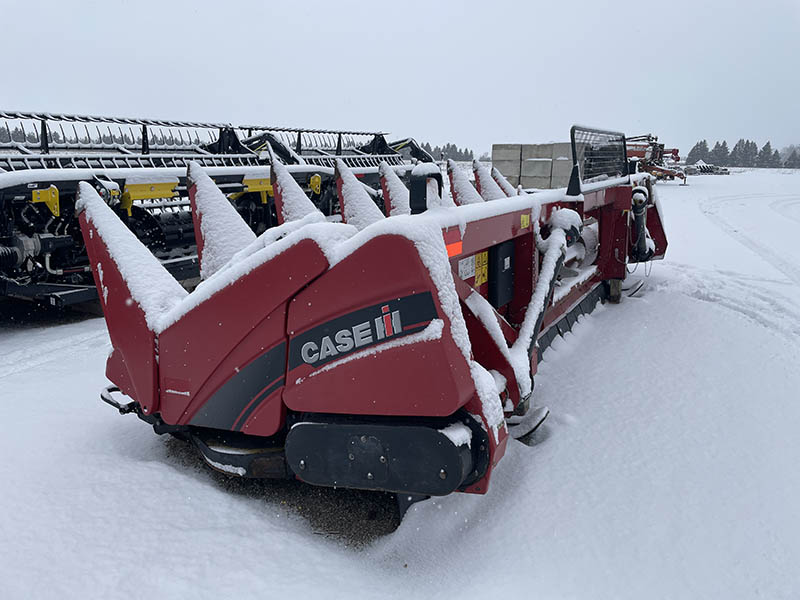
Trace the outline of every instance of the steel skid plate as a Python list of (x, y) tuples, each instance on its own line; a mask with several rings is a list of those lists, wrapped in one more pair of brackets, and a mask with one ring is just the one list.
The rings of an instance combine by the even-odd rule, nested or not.
[(288, 466), (301, 480), (314, 485), (342, 487), (436, 496), (446, 495), (460, 488), (471, 476), (479, 460), (475, 460), (470, 446), (475, 447), (475, 443), (456, 446), (441, 430), (428, 426), (392, 423), (335, 423), (301, 422), (292, 427), (286, 439), (286, 454)]

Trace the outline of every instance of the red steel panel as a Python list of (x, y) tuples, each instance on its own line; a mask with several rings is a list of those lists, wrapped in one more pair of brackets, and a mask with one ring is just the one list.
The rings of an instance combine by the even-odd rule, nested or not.
[[(167, 390), (167, 379), (175, 390), (189, 394), (163, 394), (162, 418), (168, 423), (186, 423), (221, 385), (235, 374), (236, 370), (279, 341), (285, 341), (285, 313), (287, 300), (299, 290), (325, 271), (328, 264), (317, 244), (311, 240), (302, 240), (282, 253), (257, 267), (194, 308), (159, 336), (160, 358), (162, 390)], [(259, 335), (250, 335), (255, 329)]]
[[(475, 394), (474, 387), (466, 361), (450, 335), (450, 323), (441, 306), (437, 290), (412, 241), (397, 235), (383, 235), (368, 242), (305, 289), (290, 304), (287, 330), (290, 337), (297, 337), (365, 307), (376, 306), (375, 313), (366, 315), (365, 320), (380, 318), (380, 305), (385, 302), (427, 292), (431, 294), (437, 317), (445, 322), (441, 338), (388, 349), (377, 353), (371, 348), (360, 351), (368, 354), (354, 360), (348, 358), (359, 355), (355, 350), (321, 367), (303, 363), (293, 367), (290, 361), (284, 398), (286, 405), (296, 411), (346, 414), (443, 416), (452, 414)], [(410, 323), (402, 314), (403, 326), (426, 325)]]
[[(88, 222), (85, 212), (81, 212), (79, 220), (98, 293), (108, 327), (109, 334), (114, 350), (107, 362), (106, 374), (125, 394), (139, 402), (144, 412), (150, 413), (158, 410), (158, 395), (157, 391), (158, 365), (155, 355), (154, 333), (148, 328), (143, 310), (137, 303), (131, 300), (127, 285), (101, 236), (92, 224)], [(102, 265), (103, 280), (101, 285), (97, 265)], [(113, 292), (104, 294), (104, 288)]]

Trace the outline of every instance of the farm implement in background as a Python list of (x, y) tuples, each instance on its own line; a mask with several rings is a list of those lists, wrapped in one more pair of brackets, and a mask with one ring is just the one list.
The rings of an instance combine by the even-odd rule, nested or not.
[(485, 493), (510, 437), (524, 436), (546, 416), (546, 408), (532, 409), (533, 379), (543, 351), (602, 300), (619, 301), (627, 264), (662, 258), (668, 245), (648, 174), (629, 175), (624, 134), (572, 127), (573, 172), (568, 189), (529, 194), (517, 191), (496, 171), (474, 162), (475, 186), (453, 162), (447, 165), (448, 188), (437, 165), (420, 162), (409, 171), (406, 185), (389, 162), (379, 164), (380, 195), (376, 201), (342, 158), (335, 159), (332, 179), (338, 218), (323, 213), (278, 154), (267, 146), (276, 222), (257, 236), (202, 161), (190, 161), (185, 177), (202, 281), (189, 294), (109, 206), (105, 183), (92, 179), (80, 183), (76, 210), (113, 347), (105, 372), (112, 383), (100, 396), (122, 413), (134, 413), (161, 434), (169, 433), (193, 443), (209, 466), (230, 475), (249, 478), (295, 478), (314, 485), (396, 492), (402, 509), (414, 500), (456, 492)]
[(178, 280), (195, 280), (198, 268), (185, 169), (191, 161), (200, 165), (227, 195), (250, 228), (258, 234), (277, 224), (266, 150), (268, 145), (284, 163), (318, 208), (327, 216), (339, 211), (333, 181), (335, 160), (340, 159), (372, 190), (372, 196), (379, 200), (378, 164), (387, 163), (403, 178), (412, 166), (396, 148), (409, 147), (416, 160), (433, 160), (411, 139), (388, 143), (383, 132), (341, 131), (175, 121), (0, 111), (0, 295), (33, 300), (60, 307), (97, 299), (75, 211), (75, 202), (79, 181), (91, 181), (109, 206)]
[(673, 180), (677, 178), (686, 183), (686, 174), (676, 166), (680, 159), (678, 148), (666, 149), (664, 144), (658, 142), (658, 137), (651, 134), (626, 138), (627, 152), (628, 159), (638, 163), (638, 171), (650, 173), (658, 180)]

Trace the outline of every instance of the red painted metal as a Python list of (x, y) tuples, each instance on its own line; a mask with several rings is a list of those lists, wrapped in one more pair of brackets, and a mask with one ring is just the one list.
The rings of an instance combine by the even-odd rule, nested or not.
[(543, 320), (542, 331), (546, 331), (551, 325), (555, 323), (577, 304), (602, 280), (599, 274), (596, 274), (571, 288), (569, 292), (557, 301), (552, 303), (547, 309)]
[[(475, 392), (466, 361), (450, 334), (450, 322), (440, 304), (437, 290), (413, 243), (402, 236), (387, 235), (374, 238), (327, 272), (295, 297), (289, 308), (287, 329), (290, 339), (359, 308), (377, 305), (388, 299), (398, 298), (427, 291), (432, 294), (438, 318), (445, 322), (441, 339), (387, 349), (376, 353), (367, 348), (361, 358), (345, 357), (339, 365), (335, 362), (316, 369), (306, 363), (289, 369), (283, 399), (289, 409), (302, 412), (378, 415), (437, 416), (450, 415), (467, 402)], [(403, 328), (419, 325), (403, 318)], [(379, 308), (366, 318), (381, 318)]]
[[(328, 263), (318, 246), (312, 240), (303, 240), (236, 280), (236, 284), (224, 287), (208, 300), (199, 304), (159, 336), (161, 383), (163, 400), (162, 417), (167, 423), (187, 424), (215, 392), (240, 369), (266, 350), (285, 340), (286, 304), (298, 291), (327, 270)], [(163, 393), (168, 389), (167, 380), (181, 382), (180, 393), (189, 391), (189, 395)], [(281, 423), (262, 424), (259, 430), (270, 431), (258, 435), (272, 435)]]
[(188, 192), (193, 219), (193, 224), (198, 260), (198, 264), (202, 265), (205, 239), (202, 233), (202, 212), (197, 210), (196, 201), (197, 184), (190, 181)]
[(626, 265), (629, 252), (629, 229), (628, 222), (631, 205), (631, 186), (609, 188), (602, 191), (602, 200), (597, 195), (591, 210), (587, 210), (585, 214), (596, 217), (599, 223), (600, 243), (601, 248), (597, 261), (597, 265), (600, 272), (601, 279), (624, 279), (626, 272)]
[[(95, 228), (86, 218), (86, 213), (82, 212), (79, 217), (82, 233), (91, 262), (94, 278), (107, 323), (113, 350), (106, 364), (106, 376), (120, 388), (122, 392), (139, 402), (144, 412), (148, 414), (159, 410), (158, 377), (158, 365), (155, 353), (155, 340), (153, 332), (148, 328), (143, 310), (136, 302), (132, 301), (126, 284), (104, 241)], [(98, 265), (102, 265), (102, 282), (98, 272)]]
[(663, 258), (666, 252), (668, 243), (662, 220), (656, 204), (648, 205), (647, 211), (646, 224), (651, 237), (655, 244), (654, 258)]
[[(377, 235), (332, 266), (315, 241), (303, 239), (204, 299), (156, 336), (148, 327), (141, 308), (120, 292), (103, 298), (103, 286), (126, 291), (127, 287), (103, 240), (82, 213), (80, 220), (115, 350), (107, 362), (107, 376), (149, 413), (158, 413), (166, 424), (217, 428), (268, 437), (285, 430), (288, 412), (393, 417), (448, 417), (463, 409), (479, 419), (488, 433), (490, 466), (484, 476), (463, 491), (485, 494), (494, 467), (505, 453), (508, 437), (505, 423), (493, 428), (487, 419), (470, 372), (470, 365), (453, 336), (448, 310), (415, 244), (401, 235)], [(515, 372), (485, 325), (468, 307), (465, 300), (474, 292), (488, 298), (487, 255), (492, 247), (513, 239), (513, 295), (510, 302), (493, 313), (509, 347), (514, 343), (537, 282), (540, 260), (529, 208), (483, 218), (441, 229), (474, 358), (483, 367), (495, 370), (506, 378), (508, 396), (515, 408), (521, 400)], [(557, 322), (603, 280), (624, 277), (630, 250), (631, 185), (595, 190), (584, 195), (583, 202), (568, 201), (542, 206), (541, 222), (545, 235), (547, 219), (557, 207), (571, 208), (598, 223), (600, 246), (595, 272), (545, 309), (543, 330)], [(656, 256), (663, 256), (668, 244), (656, 205), (648, 207), (647, 227), (656, 245)], [(203, 253), (199, 219), (194, 218), (199, 253)], [(355, 344), (367, 330), (371, 338), (362, 346)], [(280, 190), (273, 184), (280, 218)], [(103, 264), (103, 282), (98, 278), (97, 263)], [(188, 192), (194, 209), (195, 185)], [(530, 370), (535, 373), (537, 366), (534, 351)], [(441, 335), (430, 335), (441, 325)]]

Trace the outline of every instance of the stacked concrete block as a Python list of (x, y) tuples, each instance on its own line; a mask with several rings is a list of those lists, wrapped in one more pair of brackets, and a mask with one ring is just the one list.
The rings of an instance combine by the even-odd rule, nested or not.
[(572, 169), (572, 152), (570, 143), (555, 143), (551, 145), (552, 147), (552, 167), (550, 188), (556, 188), (567, 187)]
[(515, 187), (519, 184), (521, 172), (521, 146), (518, 144), (494, 144), (492, 147), (492, 165), (499, 170), (502, 175)]
[(509, 181), (513, 185), (521, 184), (523, 188), (550, 189), (564, 187), (568, 185), (572, 167), (572, 158), (571, 145), (567, 143), (551, 143), (549, 144), (494, 144), (492, 150), (492, 163)]
[(544, 189), (549, 188), (550, 182), (552, 163), (551, 153), (546, 145), (538, 144), (526, 144), (521, 147), (522, 164), (521, 173), (521, 185), (525, 188), (535, 188)]

